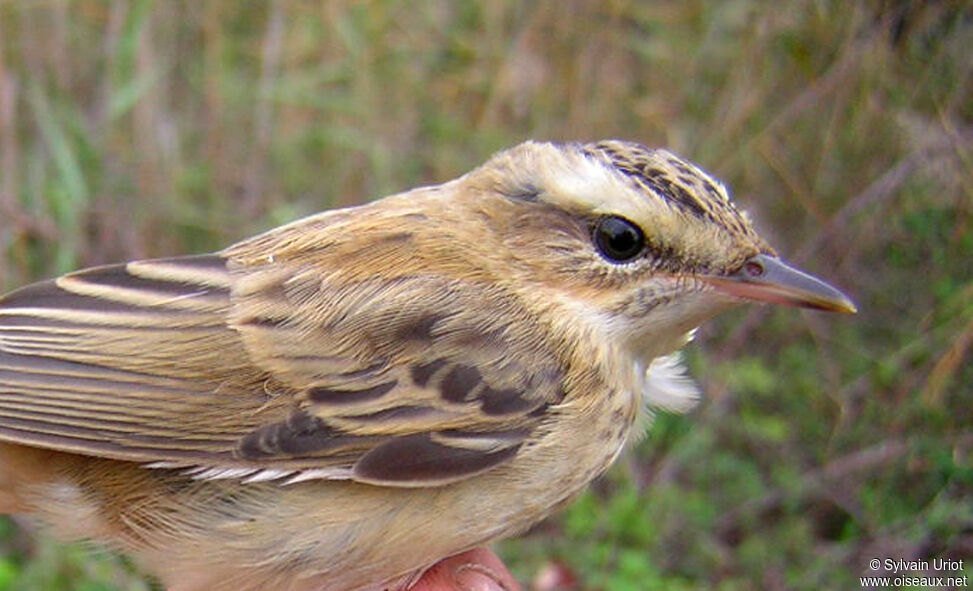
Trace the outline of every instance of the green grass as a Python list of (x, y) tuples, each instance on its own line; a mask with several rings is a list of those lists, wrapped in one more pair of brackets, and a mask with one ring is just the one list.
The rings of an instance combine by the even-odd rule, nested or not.
[[(0, 1), (0, 285), (5, 290), (84, 265), (210, 250), (301, 215), (455, 177), (497, 150), (527, 138), (567, 140), (621, 137), (673, 148), (722, 177), (785, 256), (852, 293), (862, 312), (854, 318), (755, 307), (730, 313), (702, 330), (688, 357), (707, 398), (689, 417), (660, 416), (649, 435), (571, 508), (499, 550), (525, 584), (550, 561), (570, 566), (585, 590), (855, 589), (871, 558), (973, 558), (973, 470), (971, 466), (973, 305), (971, 11), (968, 1), (794, 1), (781, 5), (753, 0), (670, 2), (406, 2), (268, 2), (105, 0), (24, 2)], [(0, 522), (0, 590), (131, 591), (152, 588), (130, 563), (116, 556), (53, 543), (9, 520)]]

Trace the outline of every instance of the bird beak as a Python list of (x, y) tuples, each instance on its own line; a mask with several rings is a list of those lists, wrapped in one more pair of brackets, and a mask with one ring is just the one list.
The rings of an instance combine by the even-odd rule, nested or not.
[(853, 314), (857, 312), (857, 307), (847, 296), (828, 284), (810, 275), (789, 266), (779, 259), (768, 255), (760, 254), (747, 260), (738, 272), (723, 276), (707, 276), (700, 278), (717, 289), (741, 298), (786, 305)]

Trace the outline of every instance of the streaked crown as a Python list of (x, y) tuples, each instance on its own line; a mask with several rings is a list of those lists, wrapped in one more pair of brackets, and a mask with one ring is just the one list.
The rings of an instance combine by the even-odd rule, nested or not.
[[(728, 272), (739, 268), (748, 258), (760, 253), (773, 254), (773, 250), (757, 235), (747, 215), (733, 204), (723, 184), (696, 165), (664, 149), (651, 149), (633, 142), (607, 140), (594, 143), (549, 143), (527, 142), (499, 154), (469, 176), (467, 182), (486, 179), (487, 188), (511, 197), (552, 206), (574, 220), (587, 224), (588, 236), (601, 219), (614, 216), (629, 221), (644, 233), (646, 256), (633, 259), (625, 268), (632, 272), (635, 266), (674, 274)], [(584, 248), (575, 248), (572, 256), (579, 264)]]

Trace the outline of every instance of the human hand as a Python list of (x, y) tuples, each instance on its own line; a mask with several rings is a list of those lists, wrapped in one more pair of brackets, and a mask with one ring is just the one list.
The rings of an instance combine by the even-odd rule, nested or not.
[(426, 571), (420, 580), (410, 591), (521, 591), (520, 586), (495, 554), (487, 548), (478, 548), (445, 559)]

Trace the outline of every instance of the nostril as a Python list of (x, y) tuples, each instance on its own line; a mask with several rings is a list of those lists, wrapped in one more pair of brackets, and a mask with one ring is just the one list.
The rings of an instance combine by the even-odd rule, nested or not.
[(765, 269), (763, 265), (759, 262), (755, 261), (748, 261), (744, 266), (743, 271), (746, 276), (750, 278), (756, 278), (761, 277), (765, 273)]

